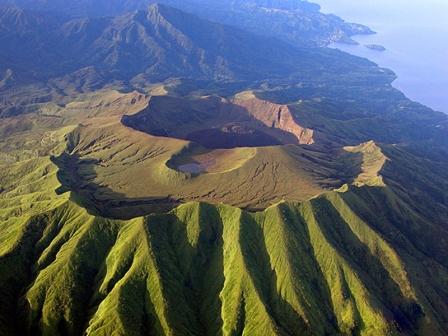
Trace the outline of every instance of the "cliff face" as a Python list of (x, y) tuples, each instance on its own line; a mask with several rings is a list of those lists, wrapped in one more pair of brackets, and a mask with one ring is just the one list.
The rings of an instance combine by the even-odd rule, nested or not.
[(313, 130), (301, 126), (295, 119), (288, 105), (282, 105), (263, 100), (243, 92), (232, 99), (211, 96), (193, 99), (176, 98), (166, 96), (153, 98), (147, 109), (135, 115), (123, 117), (123, 123), (135, 129), (157, 136), (171, 137), (193, 141), (209, 148), (260, 147), (287, 144), (303, 144), (310, 145), (314, 143)]
[(314, 143), (313, 130), (302, 127), (294, 118), (288, 106), (277, 104), (257, 98), (253, 95), (246, 97), (240, 95), (232, 101), (235, 104), (246, 109), (250, 115), (261, 122), (268, 127), (275, 128), (293, 134), (297, 139), (299, 144), (303, 144), (310, 145)]

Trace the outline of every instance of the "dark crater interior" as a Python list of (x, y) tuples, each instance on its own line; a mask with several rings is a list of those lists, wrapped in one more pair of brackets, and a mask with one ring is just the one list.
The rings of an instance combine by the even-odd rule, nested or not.
[(243, 107), (231, 103), (219, 97), (210, 97), (198, 99), (185, 99), (174, 97), (162, 96), (152, 98), (148, 107), (137, 114), (123, 117), (122, 123), (127, 126), (151, 135), (181, 139), (191, 141), (210, 149), (227, 149), (239, 147), (250, 147), (273, 146), (298, 142), (294, 135), (276, 128), (267, 126), (255, 118)]

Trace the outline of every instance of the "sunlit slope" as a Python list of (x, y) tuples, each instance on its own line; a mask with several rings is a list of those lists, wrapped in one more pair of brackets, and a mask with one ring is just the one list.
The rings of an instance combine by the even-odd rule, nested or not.
[[(388, 187), (349, 187), (346, 192), (329, 192), (315, 199), (301, 203), (281, 203), (259, 213), (248, 213), (229, 206), (187, 203), (166, 214), (143, 217), (127, 221), (112, 220), (93, 216), (73, 202), (68, 201), (51, 211), (34, 216), (22, 223), (16, 242), (0, 254), (1, 309), (0, 329), (4, 335), (12, 335), (17, 331), (13, 321), (23, 321), (16, 328), (25, 328), (20, 334), (74, 335), (86, 332), (92, 335), (311, 335), (339, 334), (378, 335), (411, 335), (417, 332), (422, 335), (443, 335), (447, 320), (447, 264), (437, 256), (438, 249), (424, 253), (411, 234), (397, 223), (405, 217), (420, 230), (424, 225), (415, 213), (403, 211), (404, 202)], [(437, 237), (446, 242), (447, 232), (437, 232)], [(374, 200), (382, 202), (380, 209), (375, 205)], [(425, 228), (430, 233), (435, 234), (436, 230)]]
[[(55, 124), (51, 122), (47, 124), (44, 119), (41, 123), (25, 119), (17, 122), (12, 122), (8, 120), (3, 120), (4, 124), (0, 128), (0, 243), (0, 253), (5, 252), (11, 245), (15, 243), (20, 225), (31, 216), (47, 211), (60, 205), (68, 199), (65, 195), (59, 196), (56, 191), (61, 185), (57, 176), (58, 168), (52, 161), (51, 157), (63, 153), (66, 147), (64, 140), (64, 136), (72, 131), (74, 127), (62, 127), (51, 130)], [(13, 133), (9, 135), (8, 127), (15, 129)]]
[[(131, 98), (109, 93), (92, 99), (87, 105), (81, 101), (54, 116), (9, 119), (2, 129), (2, 135), (0, 287), (0, 335), (11, 335), (289, 335), (415, 335), (445, 335), (448, 318), (448, 232), (446, 225), (448, 210), (445, 194), (447, 186), (446, 158), (424, 158), (434, 152), (412, 147), (365, 143), (332, 153), (295, 146), (234, 149), (248, 154), (237, 166), (198, 175), (181, 173), (167, 163), (176, 156), (195, 158), (195, 147), (181, 140), (154, 137), (125, 127), (120, 122), (120, 102)], [(229, 193), (229, 199), (258, 197), (269, 182), (280, 187), (271, 189), (271, 203), (282, 198), (275, 191), (292, 190), (290, 202), (279, 202), (260, 212), (248, 212), (219, 202), (218, 194), (209, 197), (215, 204), (189, 202), (194, 194), (216, 185), (231, 186), (235, 178), (243, 181), (264, 161), (268, 167), (277, 163), (282, 174), (269, 170), (261, 182), (253, 183), (246, 193)], [(167, 189), (156, 189), (173, 183), (182, 192), (192, 192), (184, 199), (167, 198), (171, 212), (152, 195), (165, 195)], [(302, 193), (306, 185), (319, 186), (309, 195)], [(154, 211), (154, 201), (161, 214), (136, 216)], [(141, 105), (135, 112), (148, 102), (141, 97)]]
[[(447, 160), (442, 148), (422, 142), (417, 146), (377, 144), (373, 141), (338, 149), (294, 145), (231, 149), (222, 151), (203, 148), (183, 140), (152, 136), (124, 126), (120, 121), (123, 114), (135, 114), (146, 107), (151, 98), (137, 93), (121, 94), (114, 90), (91, 94), (65, 106), (48, 106), (38, 114), (2, 120), (1, 132), (0, 213), (0, 335), (373, 335), (445, 335), (448, 321), (448, 243)], [(212, 162), (202, 174), (180, 172), (179, 163), (194, 162)], [(237, 207), (266, 210), (257, 212), (244, 211)]]
[(18, 117), (2, 119), (0, 126), (0, 251), (5, 251), (10, 245), (14, 243), (19, 229), (18, 225), (34, 215), (48, 211), (60, 205), (68, 199), (68, 194), (59, 195), (64, 191), (59, 177), (60, 171), (54, 159), (67, 151), (69, 135), (76, 130), (80, 122), (91, 117), (99, 118), (106, 115), (108, 120), (113, 120), (113, 116), (118, 113), (122, 114), (124, 109), (130, 113), (135, 109), (139, 110), (145, 106), (145, 98), (141, 95), (133, 93), (127, 94), (121, 94), (115, 91), (106, 91), (89, 95), (82, 100), (73, 102), (64, 107), (49, 105), (43, 105), (38, 115), (26, 115)]
[[(347, 158), (348, 153), (341, 149), (328, 152), (318, 148), (291, 145), (244, 148), (237, 147), (226, 150), (213, 150), (185, 140), (150, 135), (125, 126), (120, 122), (123, 115), (133, 115), (144, 109), (153, 98), (133, 92), (126, 94), (107, 90), (83, 96), (65, 106), (52, 109), (45, 107), (37, 117), (19, 117), (24, 120), (39, 121), (43, 116), (52, 122), (45, 130), (71, 127), (60, 140), (63, 150), (50, 155), (52, 165), (58, 167), (58, 179), (62, 185), (59, 192), (71, 190), (77, 201), (96, 213), (111, 217), (131, 218), (157, 211), (167, 211), (179, 204), (193, 200), (227, 204), (249, 209), (262, 209), (284, 199), (289, 200), (305, 200), (350, 181), (357, 175), (357, 152)], [(183, 171), (179, 167), (183, 163), (199, 163), (204, 165), (204, 171), (196, 174)], [(33, 127), (25, 134), (5, 134), (5, 143), (9, 143), (11, 138), (37, 136)], [(346, 168), (345, 158), (353, 161), (353, 167)], [(11, 152), (9, 148), (5, 148), (5, 153)]]
[[(235, 153), (241, 153), (241, 160), (229, 161), (225, 169), (197, 174), (184, 173), (171, 164), (173, 159), (188, 158), (193, 150), (188, 142), (167, 138), (155, 137), (126, 128), (120, 124), (106, 125), (81, 126), (69, 135), (69, 152), (54, 160), (59, 166), (62, 183), (68, 189), (75, 190), (77, 194), (91, 204), (100, 207), (99, 211), (107, 211), (109, 216), (117, 216), (125, 207), (128, 218), (136, 216), (136, 214), (152, 212), (160, 206), (162, 210), (175, 204), (191, 200), (197, 200), (228, 204), (251, 208), (263, 208), (283, 199), (303, 200), (321, 193), (328, 187), (340, 186), (351, 178), (350, 171), (345, 177), (335, 175), (341, 164), (328, 154), (292, 146), (288, 147), (236, 148), (232, 152), (224, 153), (228, 160), (233, 160)], [(213, 157), (214, 151), (208, 153)]]

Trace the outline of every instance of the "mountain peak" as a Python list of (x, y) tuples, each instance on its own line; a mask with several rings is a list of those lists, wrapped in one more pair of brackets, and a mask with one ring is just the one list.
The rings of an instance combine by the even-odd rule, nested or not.
[(169, 8), (175, 9), (172, 7), (170, 7), (166, 5), (159, 3), (153, 3), (148, 5), (148, 11), (153, 12), (159, 12)]
[(174, 14), (180, 14), (194, 17), (196, 15), (188, 13), (187, 13), (179, 9), (165, 4), (157, 3), (153, 3), (148, 6), (146, 12), (150, 15), (154, 16), (158, 15), (164, 17), (167, 15)]
[(191, 27), (198, 25), (207, 24), (213, 24), (213, 23), (194, 14), (190, 13), (169, 5), (159, 3), (155, 3), (148, 6), (146, 12), (147, 18), (154, 23), (159, 24), (162, 22), (168, 22), (174, 26), (183, 26), (187, 31)]

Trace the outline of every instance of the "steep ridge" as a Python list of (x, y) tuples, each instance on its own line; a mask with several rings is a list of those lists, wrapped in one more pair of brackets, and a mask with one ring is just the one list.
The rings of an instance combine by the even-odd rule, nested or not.
[[(317, 67), (319, 63), (329, 63), (338, 54), (323, 49), (319, 52), (314, 51), (315, 59), (306, 56), (312, 51), (294, 47), (282, 41), (253, 34), (228, 26), (213, 23), (171, 7), (156, 4), (143, 11), (138, 11), (111, 18), (87, 18), (73, 19), (14, 9), (17, 14), (11, 14), (12, 9), (8, 7), (0, 8), (0, 25), (8, 28), (0, 30), (0, 38), (6, 46), (2, 53), (2, 63), (16, 71), (26, 71), (36, 79), (57, 77), (69, 74), (83, 68), (93, 66), (100, 72), (106, 70), (113, 79), (129, 80), (142, 72), (154, 82), (171, 77), (185, 77), (192, 76), (197, 79), (259, 79), (271, 77), (289, 76), (300, 71), (306, 73), (307, 66)], [(40, 57), (32, 63), (27, 50), (39, 51)], [(77, 55), (77, 58), (69, 57), (59, 62), (62, 55)], [(18, 49), (12, 47), (24, 41), (24, 49)]]
[[(399, 215), (394, 204), (402, 202), (388, 189), (361, 187), (342, 193), (332, 192), (302, 204), (282, 203), (254, 215), (225, 205), (215, 206), (199, 203), (185, 204), (169, 213), (126, 221), (110, 220), (90, 215), (83, 209), (69, 202), (48, 213), (34, 217), (22, 225), (23, 234), (11, 248), (0, 257), (2, 297), (2, 310), (17, 306), (17, 318), (28, 321), (22, 333), (65, 334), (72, 335), (87, 332), (92, 335), (135, 334), (230, 335), (236, 333), (250, 334), (289, 335), (359, 334), (364, 335), (432, 334), (445, 335), (443, 323), (447, 322), (446, 291), (445, 280), (448, 275), (446, 266), (437, 262), (432, 255), (422, 254), (407, 234), (391, 222), (386, 223), (395, 230), (393, 239), (381, 232), (372, 216), (377, 210), (357, 194), (370, 194), (374, 199), (387, 198), (381, 205), (381, 213), (389, 207), (389, 216)], [(16, 330), (12, 320), (1, 320), (0, 325), (3, 332)], [(399, 246), (395, 242), (399, 236), (402, 242)]]
[[(10, 119), (17, 125), (2, 128), (2, 147), (8, 161), (16, 161), (17, 173), (3, 175), (1, 192), (2, 212), (0, 247), (0, 331), (6, 335), (24, 334), (66, 335), (155, 334), (208, 335), (212, 334), (323, 335), (329, 334), (390, 335), (445, 335), (447, 321), (448, 235), (445, 220), (448, 215), (448, 207), (444, 191), (447, 187), (446, 157), (437, 163), (423, 157), (413, 147), (369, 143), (347, 148), (342, 164), (357, 167), (357, 178), (338, 191), (320, 191), (313, 198), (299, 202), (281, 202), (261, 212), (247, 212), (229, 205), (188, 202), (166, 213), (138, 217), (129, 194), (122, 193), (122, 204), (114, 214), (103, 211), (100, 205), (110, 207), (111, 194), (89, 198), (79, 192), (83, 178), (78, 177), (68, 184), (65, 179), (70, 177), (70, 166), (64, 165), (74, 157), (83, 161), (80, 172), (96, 158), (96, 174), (102, 176), (101, 169), (111, 175), (89, 182), (90, 186), (113, 187), (107, 181), (118, 181), (116, 174), (125, 169), (130, 182), (138, 177), (127, 150), (141, 163), (154, 152), (144, 149), (149, 136), (117, 128), (122, 112), (120, 108), (134, 102), (136, 114), (148, 104), (147, 98), (137, 93), (127, 95), (106, 92), (88, 100), (75, 102), (45, 119), (28, 116)], [(14, 146), (37, 148), (30, 142), (33, 133), (41, 146), (40, 152), (16, 150)], [(76, 128), (65, 126), (61, 119), (83, 122)], [(182, 142), (165, 140), (164, 145), (182, 148)], [(299, 148), (283, 148), (290, 154), (301, 155)], [(15, 182), (24, 176), (32, 182), (27, 186)], [(120, 220), (112, 218), (124, 212), (132, 219)], [(297, 188), (297, 184), (288, 176), (285, 184)], [(123, 150), (115, 143), (121, 133)], [(323, 157), (315, 167), (325, 167)], [(150, 146), (157, 146), (157, 140), (152, 138)], [(126, 149), (125, 139), (134, 147)]]
[(380, 174), (388, 159), (384, 154), (379, 146), (375, 142), (371, 141), (357, 146), (352, 146), (344, 147), (344, 150), (351, 153), (360, 153), (362, 157), (361, 162), (361, 171), (354, 181), (355, 185), (362, 186), (362, 185), (377, 186), (384, 186), (384, 182), (382, 177)]
[(0, 40), (4, 47), (0, 53), (0, 78), (7, 73), (8, 80), (0, 85), (0, 116), (8, 116), (35, 111), (36, 105), (51, 102), (63, 105), (79, 94), (112, 87), (124, 91), (140, 90), (145, 91), (151, 86), (160, 82), (178, 80), (180, 86), (192, 80), (196, 89), (206, 88), (210, 91), (232, 91), (246, 89), (250, 82), (255, 86), (258, 81), (270, 78), (288, 82), (294, 78), (298, 81), (315, 81), (318, 73), (312, 69), (326, 68), (329, 73), (336, 74), (343, 71), (355, 78), (370, 70), (374, 81), (390, 82), (389, 74), (378, 70), (373, 63), (329, 49), (297, 47), (277, 39), (247, 32), (233, 27), (211, 22), (173, 8), (162, 5), (153, 5), (145, 10), (128, 13), (117, 17), (85, 18), (72, 18), (52, 13), (44, 13), (0, 6)]
[[(77, 16), (91, 16), (96, 17), (120, 15), (127, 12), (146, 9), (149, 4), (159, 3), (175, 7), (213, 21), (225, 24), (229, 24), (256, 33), (281, 38), (296, 45), (317, 46), (325, 46), (334, 41), (351, 41), (350, 36), (358, 34), (368, 34), (373, 32), (368, 28), (358, 24), (348, 23), (333, 15), (322, 14), (318, 5), (304, 1), (284, 1), (276, 2), (259, 0), (255, 1), (199, 0), (131, 0), (125, 1), (113, 0), (63, 1), (59, 0), (41, 1), (19, 0), (3, 0), (10, 3), (26, 9), (54, 11)], [(259, 27), (264, 27), (262, 32)]]

